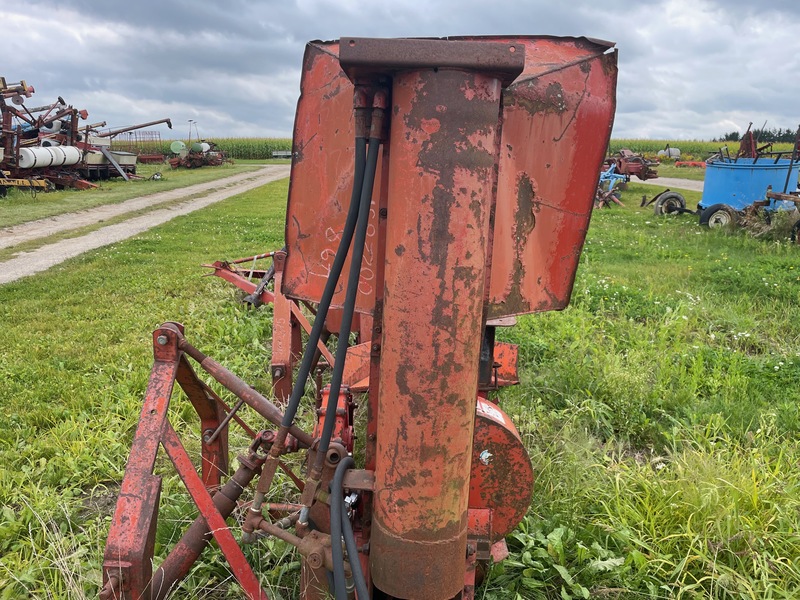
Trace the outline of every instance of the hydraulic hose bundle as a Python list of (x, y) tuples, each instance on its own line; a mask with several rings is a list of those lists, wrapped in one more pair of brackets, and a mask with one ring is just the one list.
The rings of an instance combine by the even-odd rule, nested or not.
[[(336, 353), (322, 432), (317, 447), (316, 458), (309, 470), (301, 501), (304, 506), (297, 522), (302, 525), (308, 524), (308, 513), (319, 485), (323, 465), (331, 442), (336, 416), (336, 411), (348, 348), (369, 221), (370, 208), (383, 132), (386, 97), (385, 92), (376, 92), (371, 111), (365, 107), (365, 93), (357, 92), (354, 96), (354, 107), (357, 126), (355, 141), (355, 162), (352, 193), (344, 228), (316, 315), (280, 428), (266, 461), (250, 511), (243, 527), (243, 541), (253, 541), (255, 532), (263, 523), (262, 506), (277, 469), (278, 460), (286, 437), (294, 422), (315, 357), (318, 342), (324, 329), (326, 318), (352, 243), (352, 253)], [(359, 598), (368, 598), (366, 583), (358, 561), (351, 526), (343, 509), (341, 482), (345, 470), (336, 467), (339, 474), (338, 501), (331, 501), (331, 526), (334, 588), (336, 600), (344, 600), (347, 596), (343, 553), (341, 543), (344, 520), (352, 545), (351, 561), (357, 587), (363, 589)], [(347, 457), (347, 464), (354, 465), (353, 459)]]

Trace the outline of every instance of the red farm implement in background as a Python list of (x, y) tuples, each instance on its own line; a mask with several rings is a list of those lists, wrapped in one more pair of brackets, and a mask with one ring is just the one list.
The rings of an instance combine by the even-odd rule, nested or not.
[[(531, 502), (534, 472), (518, 433), (493, 391), (516, 382), (516, 347), (495, 340), (495, 327), (513, 324), (515, 315), (562, 309), (568, 304), (615, 110), (616, 54), (609, 43), (583, 38), (497, 37), (399, 40), (350, 38), (307, 45), (296, 118), (284, 250), (212, 266), (216, 273), (247, 291), (249, 302), (273, 304), (271, 375), (274, 389), (263, 394), (191, 344), (181, 325), (167, 322), (153, 333), (154, 364), (104, 555), (102, 598), (160, 599), (177, 586), (213, 537), (248, 598), (268, 598), (241, 547), (271, 535), (294, 545), (301, 558), (300, 599), (356, 598), (448, 600), (472, 598), (485, 564), (505, 558), (505, 537), (525, 515)], [(199, 516), (156, 569), (152, 567), (161, 481), (152, 471), (161, 445), (199, 508)], [(166, 416), (176, 381), (200, 417), (197, 467)], [(241, 435), (228, 427), (235, 422), (250, 436), (232, 476), (228, 442)], [(315, 377), (317, 391), (303, 422), (307, 378)], [(259, 431), (251, 430), (246, 406), (267, 424)], [(207, 381), (233, 394), (231, 407)], [(252, 260), (272, 258), (269, 269), (253, 269)], [(285, 481), (294, 481), (295, 491), (286, 498)]]
[(649, 179), (654, 179), (658, 177), (657, 168), (660, 164), (656, 161), (651, 161), (643, 157), (643, 155), (634, 153), (628, 149), (621, 149), (616, 155), (607, 157), (604, 163), (604, 170), (614, 165), (614, 173), (626, 176), (628, 180), (635, 176), (641, 181), (645, 181)]

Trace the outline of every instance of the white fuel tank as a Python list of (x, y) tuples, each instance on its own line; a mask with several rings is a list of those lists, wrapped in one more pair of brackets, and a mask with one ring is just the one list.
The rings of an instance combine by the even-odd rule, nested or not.
[(19, 162), (18, 167), (23, 169), (70, 165), (76, 164), (81, 161), (82, 154), (80, 150), (73, 146), (52, 146), (48, 147), (22, 148), (19, 151)]

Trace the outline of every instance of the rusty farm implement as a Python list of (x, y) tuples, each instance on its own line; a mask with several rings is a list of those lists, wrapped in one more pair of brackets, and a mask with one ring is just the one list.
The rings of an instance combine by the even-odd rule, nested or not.
[[(518, 431), (499, 403), (498, 389), (516, 382), (516, 347), (495, 339), (495, 328), (513, 324), (517, 315), (563, 309), (569, 301), (615, 109), (616, 55), (612, 44), (584, 38), (500, 36), (401, 40), (352, 38), (307, 44), (293, 139), (293, 158), (283, 250), (213, 266), (215, 273), (245, 290), (251, 303), (272, 304), (271, 390), (257, 390), (193, 344), (181, 324), (166, 322), (153, 333), (154, 363), (105, 550), (101, 598), (162, 599), (179, 584), (213, 538), (247, 598), (267, 598), (255, 564), (248, 562), (242, 547), (274, 536), (295, 548), (301, 562), (300, 599), (353, 598), (442, 600), (473, 598), (485, 565), (507, 555), (504, 538), (522, 519), (530, 506), (535, 474)], [(200, 513), (165, 558), (153, 557), (162, 483), (153, 469), (161, 446)], [(180, 387), (199, 417), (199, 432), (194, 440), (181, 440), (167, 416), (174, 388)], [(229, 448), (235, 425), (251, 440), (239, 448)], [(290, 498), (273, 496), (278, 480), (291, 482)], [(249, 426), (246, 411), (255, 411), (262, 429)], [(307, 398), (308, 378), (315, 378), (315, 398)], [(229, 461), (232, 451), (241, 451), (236, 469)], [(254, 268), (255, 259), (272, 265)]]

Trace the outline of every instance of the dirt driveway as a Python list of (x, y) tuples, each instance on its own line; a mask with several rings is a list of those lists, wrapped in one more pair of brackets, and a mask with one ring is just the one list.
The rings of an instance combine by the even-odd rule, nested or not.
[(187, 187), (132, 199), (118, 204), (102, 206), (87, 210), (58, 216), (0, 229), (0, 248), (12, 248), (17, 245), (102, 222), (111, 218), (166, 203), (168, 206), (96, 230), (80, 236), (46, 244), (30, 252), (22, 252), (14, 258), (0, 263), (0, 284), (9, 283), (26, 276), (34, 275), (75, 256), (129, 238), (181, 215), (187, 214), (233, 196), (289, 176), (290, 165), (268, 165), (258, 170)]
[(659, 177), (653, 180), (641, 181), (638, 178), (632, 181), (638, 184), (642, 183), (650, 185), (673, 189), (683, 189), (703, 192), (704, 186), (704, 181), (691, 180), (675, 178)]

